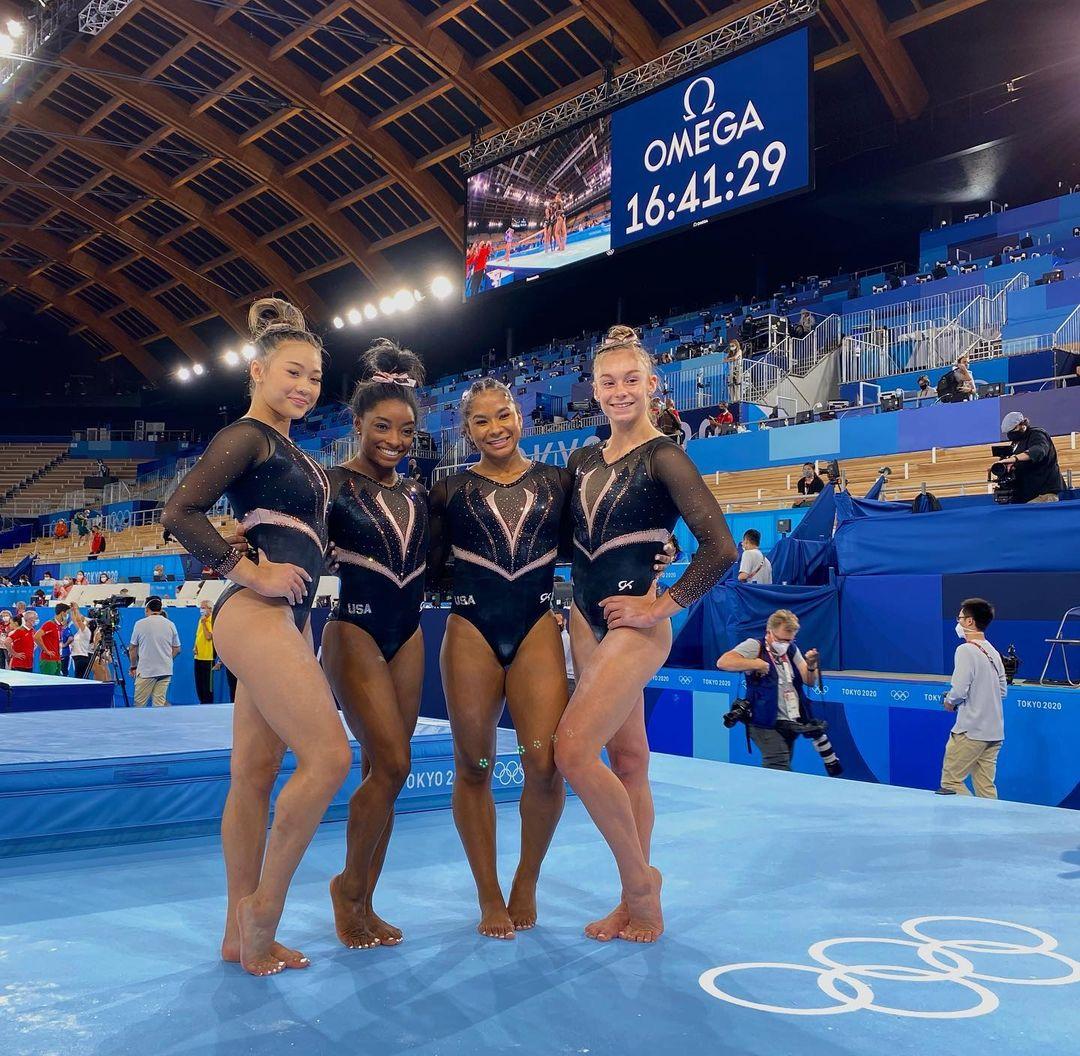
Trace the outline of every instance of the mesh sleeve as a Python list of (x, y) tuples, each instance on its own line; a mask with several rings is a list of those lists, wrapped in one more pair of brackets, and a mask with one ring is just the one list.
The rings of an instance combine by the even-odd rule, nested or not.
[(426, 577), (428, 589), (434, 592), (444, 592), (449, 576), (446, 566), (449, 554), (450, 542), (446, 526), (446, 509), (448, 501), (448, 488), (446, 478), (434, 484), (429, 493), (428, 499), (429, 511), (429, 544)]
[(227, 426), (215, 436), (200, 459), (179, 484), (162, 513), (161, 523), (188, 552), (224, 577), (242, 558), (209, 522), (207, 513), (225, 493), (229, 486), (246, 472), (267, 459), (270, 454), (270, 441), (258, 426), (243, 420)]
[(723, 513), (716, 499), (709, 490), (700, 472), (683, 450), (673, 443), (656, 444), (651, 456), (649, 468), (652, 478), (665, 486), (680, 514), (699, 543), (699, 547), (683, 574), (668, 592), (674, 602), (685, 608), (700, 599), (715, 585), (738, 558), (738, 553)]
[(562, 495), (563, 504), (559, 530), (558, 563), (564, 563), (571, 562), (573, 555), (573, 540), (574, 528), (572, 512), (572, 499), (574, 483), (574, 472), (569, 468), (572, 463), (568, 462), (568, 468), (558, 470)]

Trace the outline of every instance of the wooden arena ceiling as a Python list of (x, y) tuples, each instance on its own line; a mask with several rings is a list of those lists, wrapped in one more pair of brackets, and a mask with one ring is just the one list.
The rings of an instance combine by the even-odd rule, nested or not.
[[(343, 305), (424, 281), (417, 261), (430, 260), (433, 247), (447, 259), (461, 238), (463, 186), (455, 158), (476, 128), (486, 134), (512, 125), (599, 83), (612, 60), (617, 71), (631, 68), (761, 6), (760, 0), (135, 0), (98, 37), (81, 37), (59, 56), (65, 68), (41, 67), (0, 118), (0, 289), (66, 326), (106, 359), (123, 356), (152, 383), (179, 363), (210, 360), (245, 332), (245, 307), (255, 295), (279, 291), (306, 309), (323, 328)], [(864, 63), (898, 121), (915, 118), (927, 103), (927, 92), (905, 49), (904, 36), (985, 2), (980, 0), (824, 0), (813, 33), (817, 70), (853, 59)]]

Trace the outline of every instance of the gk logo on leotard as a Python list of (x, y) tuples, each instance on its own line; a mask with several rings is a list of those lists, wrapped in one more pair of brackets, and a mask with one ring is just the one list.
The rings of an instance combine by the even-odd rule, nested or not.
[(552, 592), (541, 594), (540, 601), (541, 604), (551, 602), (552, 596)]
[(622, 591), (632, 589), (635, 581), (620, 581), (618, 587), (619, 591)]
[(372, 614), (372, 610), (370, 604), (366, 603), (348, 603), (346, 607), (347, 613), (351, 615), (368, 615)]
[(475, 605), (475, 599), (473, 595), (454, 595), (453, 603), (457, 606), (464, 606)]

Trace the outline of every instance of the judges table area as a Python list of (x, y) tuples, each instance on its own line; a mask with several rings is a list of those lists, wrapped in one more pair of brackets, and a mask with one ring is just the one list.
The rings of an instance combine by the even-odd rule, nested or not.
[[(823, 691), (816, 687), (808, 691), (815, 717), (828, 721), (828, 736), (844, 769), (843, 778), (931, 790), (939, 788), (943, 752), (956, 715), (945, 711), (941, 703), (949, 682), (940, 676), (848, 671), (823, 673)], [(1050, 806), (1080, 808), (1076, 745), (1080, 740), (1080, 690), (1018, 683), (1011, 685), (1004, 703), (1005, 739), (998, 761), (997, 785), (1000, 798)], [(728, 729), (723, 724), (723, 716), (744, 692), (742, 676), (720, 672), (666, 667), (646, 687), (646, 722), (652, 750), (759, 767), (761, 757), (755, 748), (748, 749), (744, 725)], [(821, 760), (808, 738), (798, 738), (791, 767), (801, 773), (825, 775)]]

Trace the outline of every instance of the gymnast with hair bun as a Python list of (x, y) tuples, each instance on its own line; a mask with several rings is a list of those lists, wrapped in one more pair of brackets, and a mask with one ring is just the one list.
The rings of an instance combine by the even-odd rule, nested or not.
[(419, 713), (425, 658), (419, 612), (424, 594), (428, 544), (428, 500), (424, 485), (399, 473), (396, 467), (409, 455), (418, 426), (416, 387), (425, 377), (420, 359), (388, 339), (377, 339), (362, 357), (362, 376), (350, 404), (359, 443), (356, 456), (329, 470), (331, 493), (328, 532), (341, 585), (338, 604), (322, 631), (322, 665), (347, 722), (362, 747), (363, 781), (350, 799), (345, 867), (330, 885), (337, 935), (351, 949), (402, 942), (402, 932), (376, 915), (371, 901), (385, 858), (394, 820), (394, 803), (411, 769), (410, 743)]
[[(557, 765), (581, 799), (615, 856), (623, 891), (617, 907), (605, 917), (586, 926), (586, 935), (597, 940), (655, 941), (663, 932), (659, 871), (649, 864), (654, 811), (648, 776), (649, 749), (645, 726), (643, 689), (669, 655), (672, 639), (670, 617), (707, 594), (738, 556), (721, 508), (686, 452), (656, 429), (648, 413), (658, 381), (651, 358), (632, 329), (615, 325), (597, 348), (593, 363), (594, 393), (611, 426), (611, 437), (603, 443), (578, 449), (571, 455), (573, 538), (571, 644), (577, 687), (558, 725), (555, 753)], [(700, 544), (685, 572), (665, 594), (658, 596), (652, 570), (654, 550), (666, 539), (681, 515)], [(605, 745), (612, 766), (605, 766), (599, 754)]]
[[(248, 316), (256, 354), (250, 365), (251, 402), (246, 415), (220, 431), (174, 493), (162, 514), (162, 524), (189, 552), (231, 581), (214, 611), (214, 643), (224, 664), (239, 679), (234, 704), (230, 787), (221, 825), (229, 896), (221, 955), (259, 977), (309, 965), (303, 953), (278, 943), (276, 935), (291, 879), (329, 804), (351, 768), (351, 751), (329, 687), (313, 652), (309, 618), (316, 582), (324, 564), (329, 483), (321, 466), (289, 438), (290, 427), (314, 407), (321, 391), (323, 360), (322, 341), (307, 329), (301, 312), (283, 300), (271, 298), (255, 301)], [(225, 495), (258, 559), (242, 556), (211, 524), (206, 514)], [(286, 747), (294, 752), (297, 767), (277, 796), (273, 824), (267, 839), (270, 799)]]

